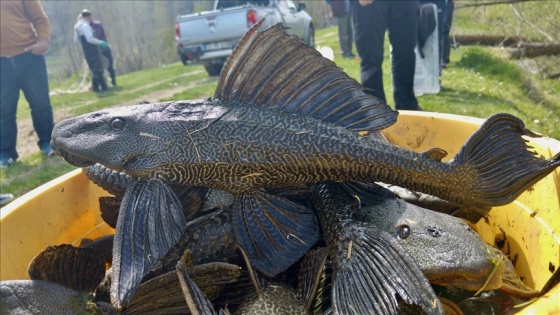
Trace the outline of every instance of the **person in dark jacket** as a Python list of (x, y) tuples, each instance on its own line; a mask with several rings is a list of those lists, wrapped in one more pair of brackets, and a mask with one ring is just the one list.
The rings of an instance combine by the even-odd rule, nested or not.
[(84, 9), (78, 17), (78, 20), (74, 27), (75, 35), (75, 40), (79, 40), (81, 43), (85, 59), (92, 73), (92, 87), (94, 92), (105, 91), (109, 89), (105, 81), (104, 74), (103, 76), (104, 70), (100, 48), (107, 46), (106, 42), (94, 37), (92, 28), (90, 24), (91, 22), (91, 12)]
[[(102, 55), (107, 59), (108, 63), (107, 69), (110, 75), (112, 84), (114, 86), (116, 86), (116, 74), (115, 70), (113, 66), (113, 59), (112, 52), (108, 43), (106, 46), (102, 46), (101, 49)], [(100, 40), (107, 42), (107, 38), (104, 29), (103, 25), (98, 21), (92, 20), (90, 24), (91, 25), (94, 37)]]
[(350, 12), (350, 0), (327, 0), (331, 7), (332, 15), (336, 18), (338, 26), (339, 43), (341, 51), (343, 58), (352, 59), (356, 56), (352, 53), (353, 39), (354, 41)]
[(385, 31), (389, 31), (389, 40), (392, 46), (391, 57), (394, 102), (396, 110), (421, 110), (414, 93), (414, 77), (416, 58), (414, 50), (416, 45), (418, 28), (419, 5), (418, 0), (397, 1), (393, 0), (352, 0), (351, 9), (356, 47), (360, 58), (361, 82), (363, 86), (371, 89), (369, 93), (386, 102), (386, 98), (383, 88), (383, 76), (382, 69)]

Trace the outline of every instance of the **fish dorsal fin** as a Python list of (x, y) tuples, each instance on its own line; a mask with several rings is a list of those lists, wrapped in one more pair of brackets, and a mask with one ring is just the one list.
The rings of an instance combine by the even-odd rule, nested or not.
[(393, 124), (396, 120), (398, 113), (380, 100), (365, 93), (365, 88), (349, 76), (333, 62), (325, 58), (315, 49), (307, 45), (296, 36), (286, 34), (285, 29), (281, 24), (274, 25), (261, 32), (256, 31), (264, 23), (264, 18), (249, 30), (236, 46), (221, 72), (214, 98), (227, 104), (249, 104), (312, 117), (319, 120), (354, 130), (380, 130)]

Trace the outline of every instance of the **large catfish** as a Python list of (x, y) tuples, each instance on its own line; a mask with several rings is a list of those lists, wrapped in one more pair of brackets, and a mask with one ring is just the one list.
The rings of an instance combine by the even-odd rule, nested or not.
[(475, 132), (451, 162), (442, 162), (445, 151), (437, 148), (418, 153), (390, 144), (374, 141), (359, 134), (361, 130), (380, 130), (394, 124), (398, 113), (374, 97), (365, 93), (363, 87), (315, 50), (296, 37), (287, 35), (280, 24), (258, 33), (262, 21), (249, 30), (236, 47), (221, 73), (214, 98), (208, 99), (147, 104), (102, 110), (62, 121), (53, 129), (52, 144), (56, 152), (72, 164), (81, 167), (99, 163), (111, 169), (146, 180), (156, 180), (165, 184), (179, 184), (225, 190), (235, 194), (233, 209), (233, 228), (237, 242), (250, 258), (252, 266), (267, 275), (273, 276), (284, 270), (307, 252), (319, 236), (317, 221), (311, 210), (278, 196), (266, 192), (263, 188), (281, 188), (319, 181), (381, 181), (430, 194), (460, 204), (487, 206), (507, 204), (532, 185), (560, 165), (560, 154), (549, 160), (537, 157), (528, 148), (522, 136), (528, 134), (521, 120), (508, 114), (498, 114), (491, 117)]

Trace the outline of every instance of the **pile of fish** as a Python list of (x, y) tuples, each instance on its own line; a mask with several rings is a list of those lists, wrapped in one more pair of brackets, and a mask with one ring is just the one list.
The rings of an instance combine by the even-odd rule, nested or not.
[(100, 199), (102, 216), (115, 230), (115, 235), (74, 248), (65, 245), (49, 247), (32, 261), (29, 271), (32, 281), (2, 282), (2, 311), (17, 309), (21, 303), (48, 313), (96, 312), (134, 314), (150, 313), (237, 314), (386, 314), (409, 313), (443, 314), (445, 310), (461, 311), (455, 303), (442, 297), (456, 295), (458, 290), (502, 292), (504, 299), (528, 299), (542, 294), (523, 285), (506, 256), (482, 241), (463, 220), (407, 203), (385, 187), (394, 185), (433, 196), (453, 209), (474, 209), (463, 216), (476, 222), (492, 207), (508, 203), (560, 165), (560, 154), (547, 161), (532, 153), (521, 136), (532, 135), (518, 118), (506, 113), (489, 117), (449, 163), (440, 161), (447, 153), (437, 147), (420, 154), (388, 143), (379, 131), (395, 123), (398, 113), (372, 96), (334, 64), (277, 25), (259, 32), (260, 22), (250, 29), (237, 45), (221, 73), (215, 95), (212, 99), (144, 104), (103, 110), (59, 122), (53, 132), (52, 146), (68, 163), (83, 168), (89, 178), (115, 196)]

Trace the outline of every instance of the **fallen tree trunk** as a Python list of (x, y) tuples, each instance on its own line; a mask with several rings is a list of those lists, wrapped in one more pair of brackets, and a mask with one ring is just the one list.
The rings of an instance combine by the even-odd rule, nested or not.
[(500, 46), (511, 47), (516, 46), (523, 42), (528, 42), (528, 40), (524, 38), (517, 36), (491, 35), (481, 34), (471, 35), (451, 34), (450, 37), (450, 42), (452, 43), (456, 42), (457, 44), (464, 45), (477, 45), (496, 46)]
[(458, 9), (472, 7), (486, 6), (495, 5), (508, 4), (512, 4), (524, 2), (537, 1), (543, 1), (541, 0), (501, 0), (503, 1), (498, 0), (496, 1), (477, 1), (473, 3), (459, 3), (455, 5), (455, 9)]
[(510, 59), (534, 58), (536, 57), (543, 56), (560, 55), (560, 43), (524, 43), (514, 48), (506, 48), (506, 52)]
[(481, 34), (473, 35), (464, 35), (457, 34), (453, 35), (450, 35), (450, 43), (453, 43), (461, 45), (472, 45), (497, 46), (506, 47), (505, 51), (510, 59), (533, 58), (541, 56), (554, 55), (560, 55), (560, 43), (556, 42), (534, 42), (518, 36), (490, 35)]

